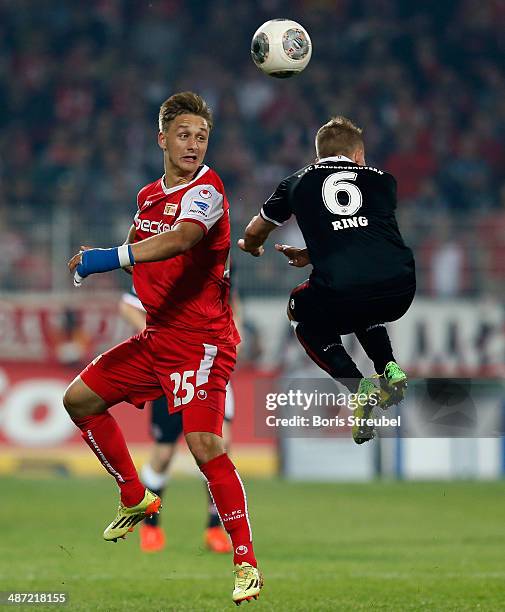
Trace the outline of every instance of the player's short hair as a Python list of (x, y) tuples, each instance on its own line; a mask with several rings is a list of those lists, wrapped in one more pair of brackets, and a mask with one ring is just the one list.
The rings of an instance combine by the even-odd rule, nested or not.
[(337, 155), (344, 155), (348, 156), (352, 154), (359, 148), (364, 148), (364, 142), (362, 136), (362, 129), (358, 127), (349, 119), (343, 116), (335, 116), (318, 129), (315, 142), (317, 155), (319, 159)]
[(168, 128), (168, 124), (179, 115), (184, 114), (193, 114), (205, 118), (211, 131), (213, 124), (212, 112), (203, 98), (194, 92), (187, 91), (174, 94), (162, 103), (159, 114), (159, 129), (162, 133)]

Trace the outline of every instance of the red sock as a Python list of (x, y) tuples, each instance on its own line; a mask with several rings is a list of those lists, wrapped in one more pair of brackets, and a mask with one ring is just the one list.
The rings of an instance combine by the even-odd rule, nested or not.
[(249, 522), (246, 495), (242, 482), (236, 469), (226, 453), (225, 453), (199, 467), (208, 480), (208, 486), (224, 527), (230, 536), (234, 547), (234, 563), (248, 562), (256, 568), (257, 564), (254, 554), (252, 542), (252, 532)]
[(122, 503), (126, 506), (133, 506), (137, 504), (144, 498), (145, 488), (140, 481), (122, 433), (116, 421), (110, 413), (107, 411), (101, 414), (74, 419), (74, 423), (81, 429), (83, 438), (108, 472), (114, 476), (120, 488)]

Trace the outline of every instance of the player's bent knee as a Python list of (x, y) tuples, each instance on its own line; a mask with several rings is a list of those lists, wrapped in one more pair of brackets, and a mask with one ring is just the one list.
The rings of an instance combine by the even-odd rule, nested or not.
[(72, 416), (74, 410), (76, 406), (76, 401), (77, 399), (72, 382), (67, 388), (64, 393), (63, 398), (63, 404), (67, 412)]
[(103, 399), (89, 389), (78, 376), (72, 382), (67, 388), (63, 396), (63, 405), (71, 418), (78, 418), (94, 414), (98, 414), (106, 410), (108, 406)]

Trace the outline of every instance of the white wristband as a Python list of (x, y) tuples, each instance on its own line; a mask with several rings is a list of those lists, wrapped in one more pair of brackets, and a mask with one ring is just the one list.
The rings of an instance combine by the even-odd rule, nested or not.
[(129, 246), (130, 245), (126, 244), (119, 247), (118, 248), (118, 255), (119, 261), (121, 268), (127, 267), (132, 265), (130, 259), (129, 250)]

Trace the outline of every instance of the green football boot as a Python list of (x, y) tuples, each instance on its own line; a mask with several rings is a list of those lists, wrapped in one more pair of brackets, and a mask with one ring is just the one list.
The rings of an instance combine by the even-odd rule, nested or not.
[[(365, 420), (370, 418), (373, 408), (379, 404), (380, 395), (380, 391), (372, 381), (364, 377), (360, 382), (357, 393), (361, 397), (366, 394), (367, 400), (363, 402), (358, 402), (358, 406), (354, 411), (353, 415), (356, 419)], [(360, 422), (352, 426), (352, 436), (356, 444), (362, 444), (374, 438), (374, 427)]]
[(386, 409), (401, 402), (404, 398), (407, 385), (407, 375), (399, 366), (395, 361), (389, 361), (386, 366), (383, 374), (378, 376), (380, 385), (380, 399), (379, 404), (381, 408)]

